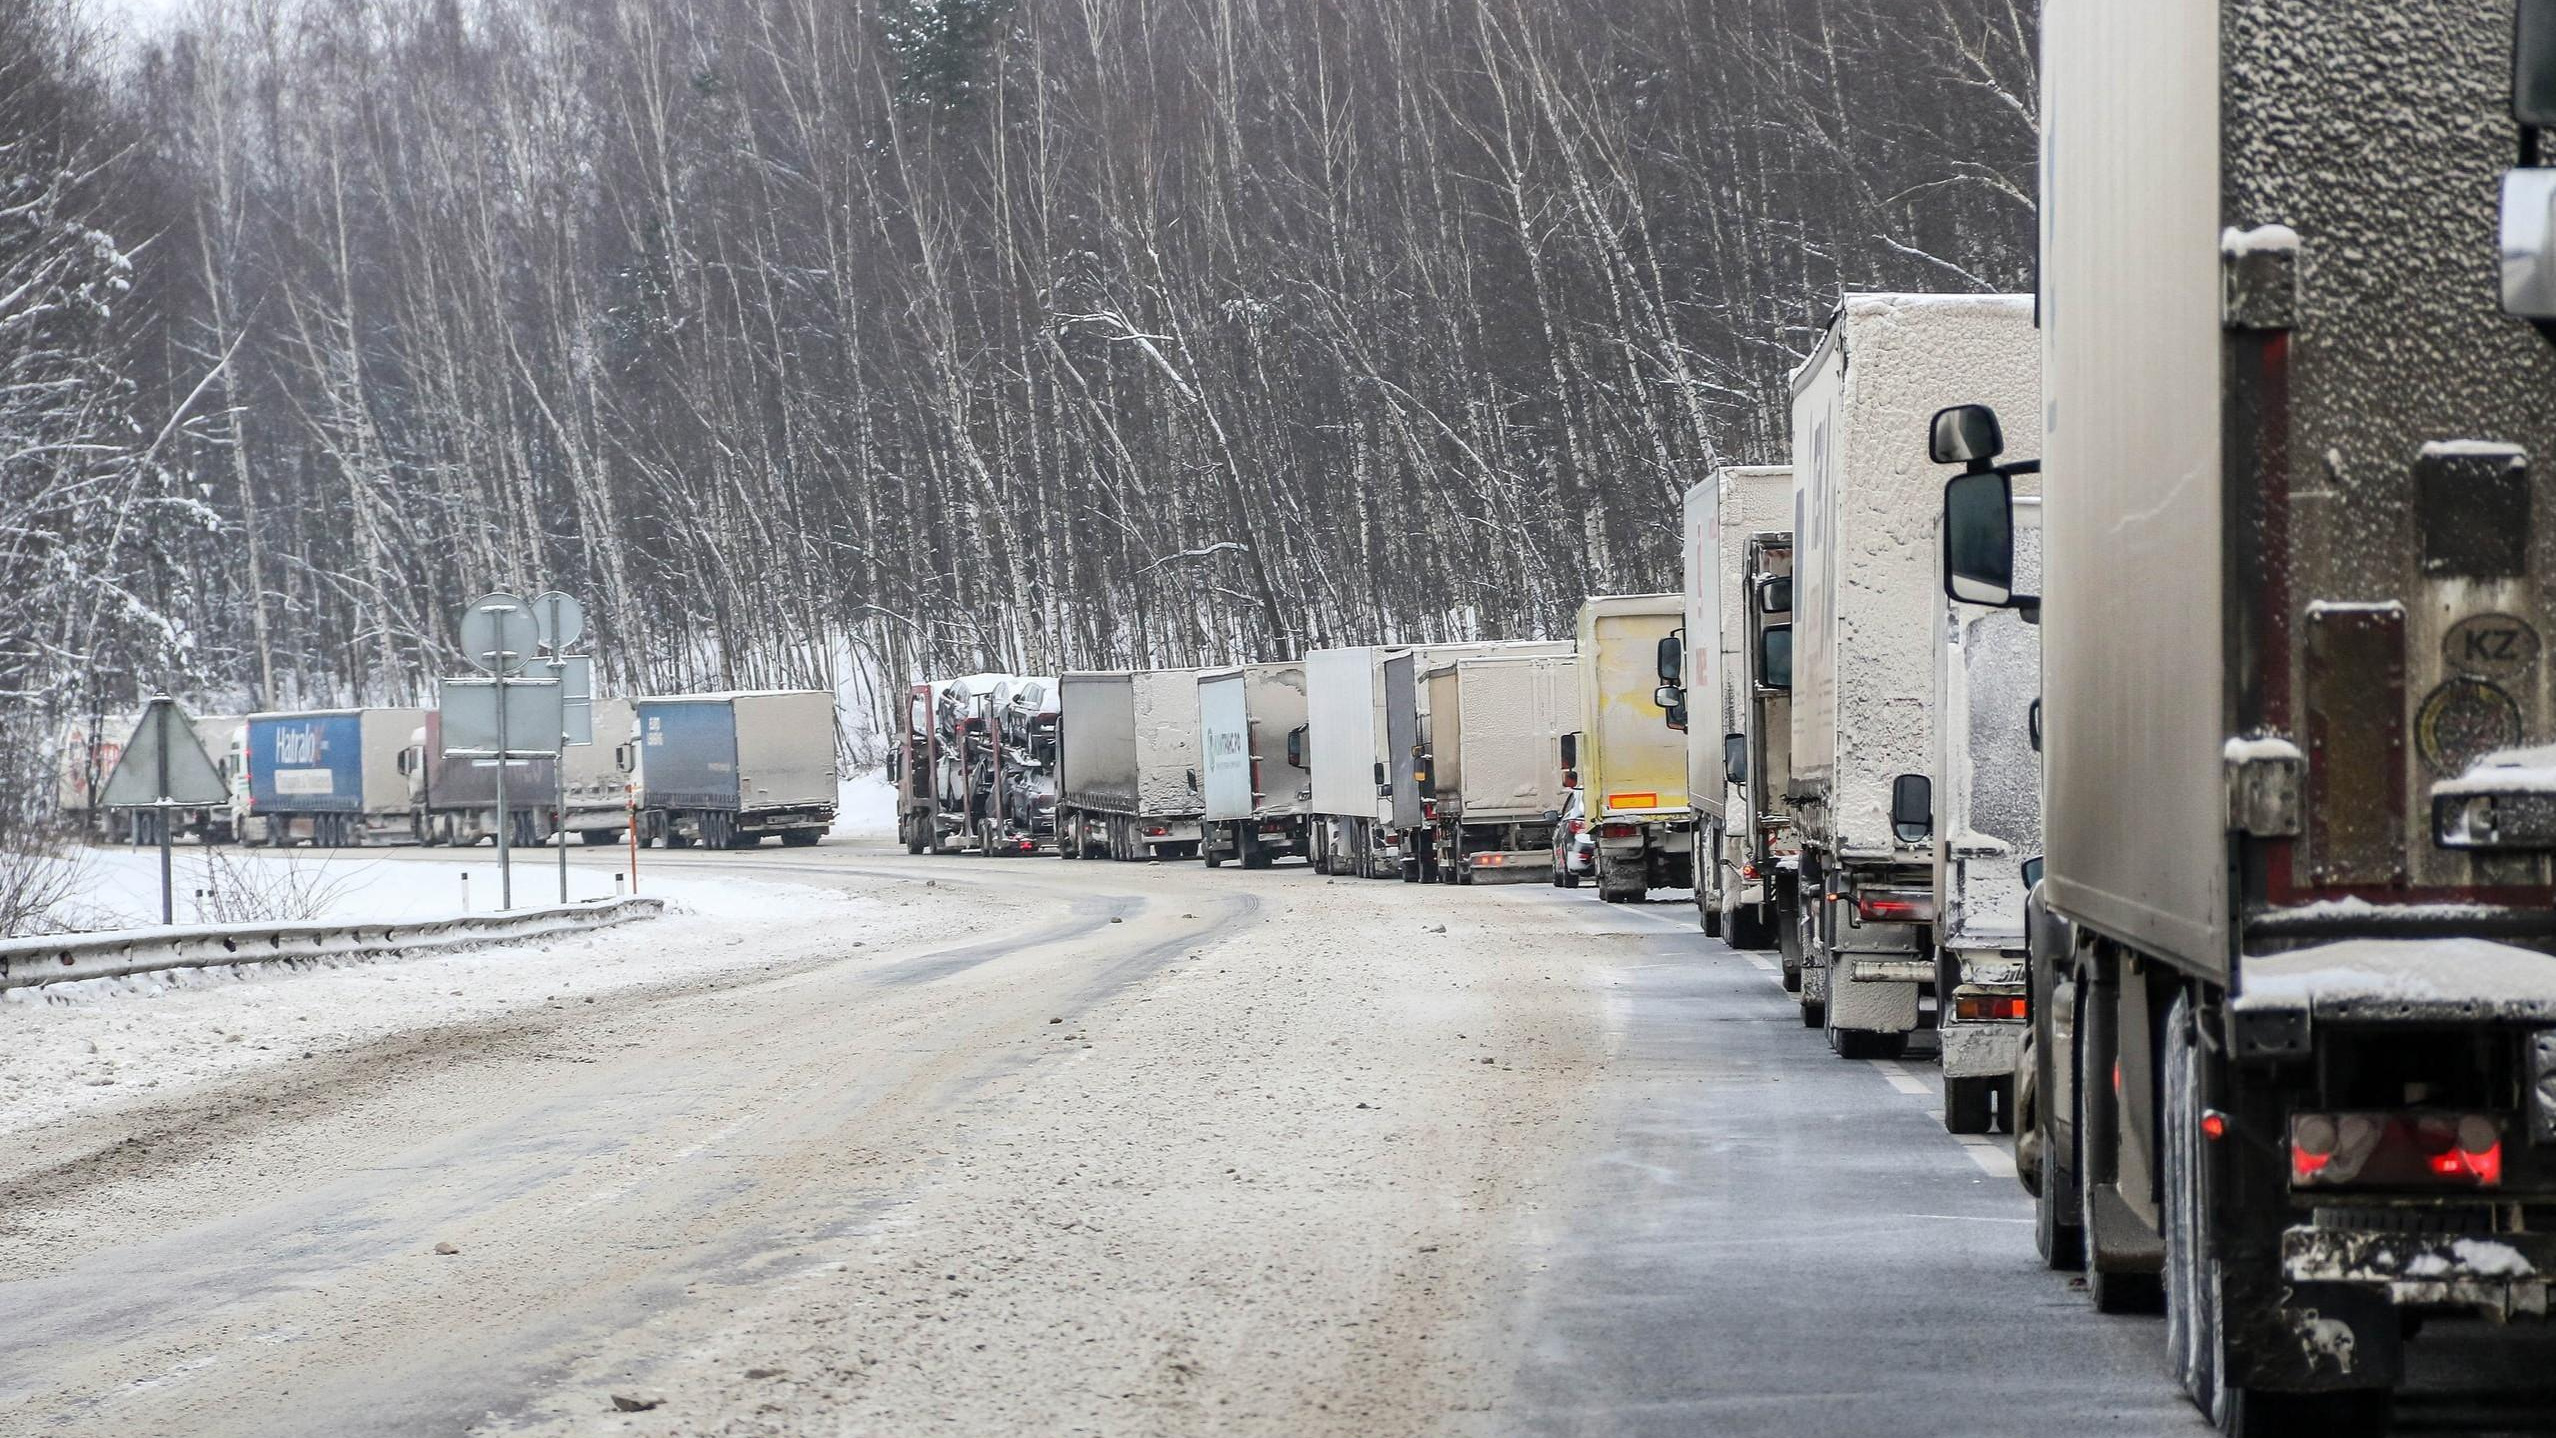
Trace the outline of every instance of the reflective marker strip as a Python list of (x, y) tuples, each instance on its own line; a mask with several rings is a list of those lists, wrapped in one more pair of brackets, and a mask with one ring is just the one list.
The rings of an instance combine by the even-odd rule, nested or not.
[(1611, 809), (1651, 809), (1660, 807), (1658, 792), (1633, 792), (1629, 793), (1611, 793), (1606, 796), (1605, 807)]

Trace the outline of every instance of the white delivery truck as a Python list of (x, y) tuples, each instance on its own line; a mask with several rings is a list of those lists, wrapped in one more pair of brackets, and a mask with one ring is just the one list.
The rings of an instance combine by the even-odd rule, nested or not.
[[(1935, 732), (1937, 1016), (1945, 1126), (1953, 1133), (1986, 1133), (1994, 1112), (2013, 1128), (2012, 1073), (2021, 1051), (2026, 1015), (2026, 864), (2041, 853), (2040, 756), (2033, 732), (2040, 680), (2040, 630), (2013, 610), (1966, 603), (1938, 595), (1941, 616), (1935, 653)], [(2016, 501), (2019, 578), (2039, 579), (2039, 500)]]
[[(2017, 572), (2011, 483), (1993, 420), (2030, 424), (2029, 400), (1943, 416), (1931, 446), (1942, 464), (1950, 594), (2041, 616), (2046, 866), (2033, 903), (2030, 1053), (2017, 1166), (2038, 1202), (2040, 1248), (2104, 1309), (2163, 1301), (2168, 1362), (2198, 1406), (2226, 1433), (2352, 1435), (2386, 1432), (2409, 1341), (2448, 1347), (2550, 1312), (2556, 1284), (2556, 712), (2544, 637), (2556, 620), (2556, 561), (2545, 467), (2556, 448), (2556, 244), (2556, 17), (2545, 3), (2050, 0), (2043, 8), (2042, 346), (2051, 428), (2042, 506), (2045, 588)], [(2483, 1379), (2496, 1365), (2447, 1354), (2432, 1371)]]
[(1684, 500), (1684, 620), (1681, 661), (1661, 671), (1662, 684), (1681, 689), (1697, 903), (1704, 931), (1742, 949), (1772, 948), (1776, 944), (1775, 853), (1790, 850), (1790, 817), (1780, 793), (1752, 780), (1751, 712), (1760, 702), (1760, 664), (1753, 647), (1770, 598), (1778, 597), (1750, 563), (1751, 540), (1789, 538), (1793, 481), (1788, 467), (1727, 467), (1689, 489)]
[[(1570, 654), (1568, 641), (1454, 642), (1414, 646), (1360, 646), (1310, 651), (1304, 661), (1310, 717), (1313, 861), (1323, 872), (1372, 878), (1417, 877), (1420, 858), (1413, 840), (1427, 833), (1425, 806), (1418, 794), (1416, 762), (1419, 749), (1415, 696), (1420, 672), (1439, 663), (1492, 654)], [(1389, 679), (1387, 665), (1402, 659)], [(1414, 870), (1404, 875), (1406, 858)]]
[[(1792, 380), (1795, 523), (1791, 779), (1787, 795), (1800, 835), (1801, 1000), (1805, 1024), (1824, 1027), (1835, 1050), (1847, 1057), (1896, 1056), (1920, 1023), (1922, 994), (1934, 984), (1934, 653), (1941, 610), (1933, 540), (1943, 481), (1916, 441), (1937, 409), (1983, 397), (2030, 420), (2038, 414), (2038, 352), (2029, 297), (1849, 294)], [(2037, 453), (2037, 432), (2025, 428), (2016, 438)]]
[(1066, 673), (1060, 682), (1058, 849), (1062, 857), (1130, 860), (1151, 857), (1187, 858), (1199, 853), (1203, 807), (1198, 699), (1201, 669)]
[(1306, 666), (1294, 663), (1267, 663), (1202, 673), (1197, 681), (1203, 817), (1202, 858), (1212, 868), (1232, 859), (1245, 868), (1265, 868), (1281, 857), (1308, 855), (1308, 814), (1312, 778), (1307, 766)]
[(1559, 740), (1582, 729), (1576, 660), (1568, 655), (1504, 655), (1461, 659), (1439, 665), (1422, 676), (1420, 793), (1432, 807), (1433, 834), (1428, 846), (1438, 880), (1460, 884), (1547, 879), (1551, 873), (1553, 828), (1568, 797), (1559, 756)]
[(1595, 837), (1597, 882), (1606, 902), (1637, 902), (1653, 889), (1687, 887), (1692, 881), (1691, 816), (1685, 791), (1686, 760), (1683, 736), (1667, 726), (1668, 711), (1657, 678), (1663, 654), (1674, 648), (1684, 615), (1683, 597), (1673, 594), (1595, 597), (1584, 601), (1578, 613), (1576, 663), (1584, 729), (1564, 740), (1562, 757), (1581, 789), (1584, 817)]

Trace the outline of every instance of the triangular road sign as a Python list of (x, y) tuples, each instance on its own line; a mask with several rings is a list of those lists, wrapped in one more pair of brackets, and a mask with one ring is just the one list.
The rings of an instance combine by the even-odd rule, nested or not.
[(107, 807), (147, 807), (165, 801), (181, 807), (216, 807), (229, 801), (229, 788), (195, 734), (193, 723), (172, 698), (152, 698), (104, 787), (102, 802)]

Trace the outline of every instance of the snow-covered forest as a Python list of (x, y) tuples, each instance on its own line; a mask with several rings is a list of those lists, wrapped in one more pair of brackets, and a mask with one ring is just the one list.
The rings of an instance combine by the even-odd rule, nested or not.
[(588, 597), (608, 673), (638, 688), (824, 682), (852, 655), (890, 672), (1218, 660), (1380, 635), (1551, 633), (1584, 594), (1673, 585), (1675, 497), (1712, 464), (1777, 455), (1787, 372), (1840, 287), (2003, 290), (2030, 284), (2034, 126), (2030, 0), (192, 0), (169, 28), (132, 38), (72, 0), (0, 0), (0, 684), (19, 724), (123, 704), (155, 686), (239, 705), (392, 701), (445, 669), (456, 608), (489, 587), (563, 587)]

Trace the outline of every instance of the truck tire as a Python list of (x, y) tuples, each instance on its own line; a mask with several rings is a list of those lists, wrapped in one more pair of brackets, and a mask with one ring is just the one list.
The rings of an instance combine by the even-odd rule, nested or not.
[(1993, 1080), (1986, 1077), (1946, 1077), (1942, 1079), (1945, 1129), (1949, 1133), (1960, 1135), (1985, 1134), (1991, 1129), (1993, 1108)]
[(2037, 1159), (2038, 1181), (2035, 1196), (2035, 1245), (2047, 1268), (2064, 1273), (2083, 1269), (2082, 1231), (2076, 1224), (2060, 1190), (2062, 1181), (2048, 1127), (2044, 1125), (2044, 1140)]
[(600, 847), (614, 843), (622, 837), (623, 829), (590, 829), (579, 831), (580, 842), (586, 846)]
[(1802, 951), (1800, 925), (1793, 906), (1784, 901), (1783, 891), (1779, 886), (1777, 899), (1774, 903), (1773, 934), (1774, 943), (1779, 952), (1782, 987), (1788, 992), (1798, 993), (1802, 986)]
[(1220, 844), (1216, 824), (1203, 823), (1200, 853), (1205, 867), (1212, 869), (1220, 868), (1225, 860), (1224, 850)]
[(1804, 1028), (1811, 1029), (1821, 1029), (1825, 1028), (1826, 1008), (1824, 1003), (1804, 1002), (1800, 1005), (1801, 1021)]
[(1727, 930), (1726, 922), (1722, 912), (1705, 901), (1704, 893), (1698, 890), (1698, 907), (1702, 932), (1708, 938), (1723, 938)]
[(909, 815), (900, 820), (900, 833), (909, 856), (919, 856), (924, 852), (926, 845), (926, 826), (929, 821), (921, 815)]
[(817, 845), (824, 831), (819, 828), (790, 828), (782, 832), (782, 840), (785, 847), (807, 847)]

